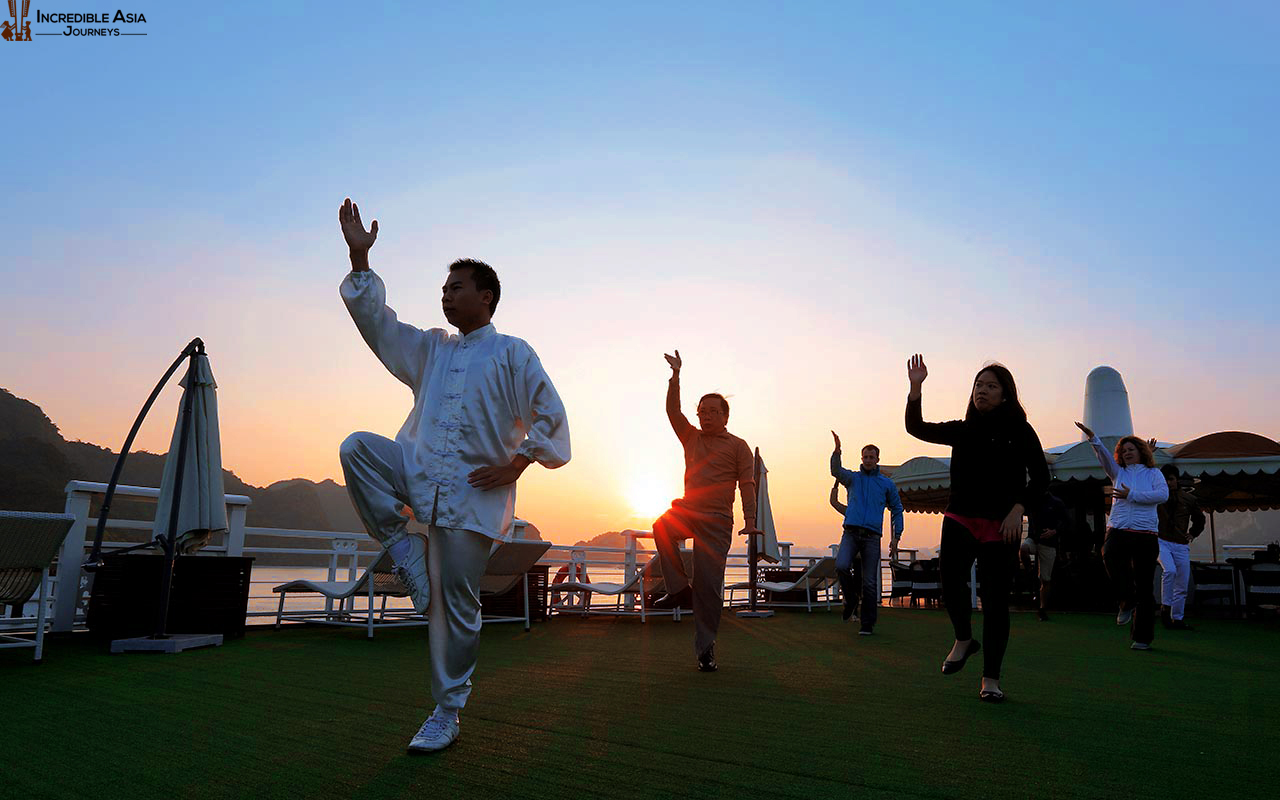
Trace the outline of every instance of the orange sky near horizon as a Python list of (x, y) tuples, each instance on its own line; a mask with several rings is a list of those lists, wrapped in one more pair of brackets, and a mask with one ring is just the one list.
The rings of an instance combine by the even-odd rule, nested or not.
[[(731, 401), (730, 430), (760, 449), (770, 471), (771, 496), (780, 538), (813, 549), (838, 541), (841, 520), (828, 505), (831, 428), (841, 434), (851, 468), (862, 443), (878, 443), (885, 464), (897, 464), (917, 455), (946, 455), (946, 449), (915, 441), (902, 429), (906, 358), (914, 349), (926, 352), (931, 372), (925, 387), (925, 417), (940, 419), (962, 416), (970, 380), (982, 363), (996, 357), (1013, 369), (1033, 424), (1047, 447), (1079, 440), (1072, 422), (1081, 416), (1085, 375), (1101, 362), (1118, 367), (1127, 381), (1138, 432), (1176, 442), (1218, 429), (1246, 429), (1274, 437), (1280, 434), (1272, 413), (1252, 401), (1276, 392), (1258, 376), (1207, 389), (1186, 377), (1199, 373), (1180, 344), (1163, 353), (1157, 336), (1129, 346), (1185, 362), (1171, 369), (1127, 351), (1102, 360), (1084, 347), (1060, 348), (1027, 335), (948, 337), (930, 326), (956, 319), (940, 299), (930, 300), (912, 332), (888, 330), (896, 310), (879, 305), (862, 316), (844, 317), (813, 295), (778, 295), (761, 285), (714, 286), (710, 281), (641, 280), (560, 290), (558, 296), (536, 287), (531, 275), (517, 273), (504, 280), (504, 300), (494, 321), (499, 330), (524, 337), (538, 350), (568, 409), (575, 458), (559, 471), (532, 467), (521, 480), (517, 510), (554, 542), (569, 543), (609, 530), (648, 527), (659, 507), (681, 492), (681, 451), (662, 410), (669, 371), (662, 355), (678, 346), (684, 358), (684, 406), (689, 417), (700, 393), (721, 390)], [(258, 319), (255, 336), (244, 336), (252, 311), (241, 320), (198, 319), (186, 327), (204, 332), (219, 389), (224, 466), (255, 486), (296, 477), (341, 480), (336, 445), (352, 430), (367, 429), (393, 437), (411, 404), (410, 392), (387, 373), (360, 340), (336, 293), (344, 271), (339, 250), (319, 278), (290, 295), (297, 311), (286, 327)], [(188, 337), (185, 333), (145, 347), (97, 368), (93, 393), (62, 385), (61, 371), (30, 368), (9, 389), (41, 406), (68, 437), (117, 449), (153, 382)], [(406, 321), (442, 326), (433, 275), (383, 266), (391, 303)], [(150, 415), (136, 446), (156, 453), (166, 450), (179, 398), (175, 377)], [(939, 516), (908, 515), (904, 547), (936, 546)], [(743, 324), (743, 309), (771, 308), (769, 326)], [(289, 349), (298, 328), (311, 331), (302, 350)], [(703, 297), (717, 298), (712, 308), (689, 314)], [(289, 359), (275, 366), (262, 352), (273, 350)], [(707, 335), (716, 330), (734, 330), (732, 338)]]

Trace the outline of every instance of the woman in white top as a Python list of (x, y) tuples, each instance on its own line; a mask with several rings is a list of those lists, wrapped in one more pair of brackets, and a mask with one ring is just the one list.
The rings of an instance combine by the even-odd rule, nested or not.
[(1119, 602), (1117, 625), (1131, 624), (1132, 649), (1149, 651), (1155, 628), (1154, 572), (1159, 553), (1157, 507), (1168, 499), (1168, 488), (1163, 476), (1156, 467), (1150, 444), (1135, 436), (1127, 436), (1120, 439), (1113, 454), (1109, 453), (1094, 432), (1078, 421), (1077, 426), (1085, 433), (1112, 485), (1106, 491), (1112, 499), (1112, 507), (1108, 517), (1108, 528), (1102, 551), (1104, 563)]

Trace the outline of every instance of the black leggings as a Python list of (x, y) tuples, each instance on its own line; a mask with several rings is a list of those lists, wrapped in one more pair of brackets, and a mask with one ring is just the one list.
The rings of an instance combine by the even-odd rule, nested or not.
[(1134, 642), (1149, 644), (1153, 641), (1155, 628), (1155, 614), (1154, 575), (1159, 552), (1159, 540), (1156, 533), (1109, 528), (1102, 549), (1103, 560), (1120, 607), (1134, 611), (1131, 627), (1131, 637)]
[(955, 638), (961, 641), (973, 638), (971, 623), (971, 597), (968, 585), (972, 566), (977, 559), (977, 570), (984, 621), (983, 637), (984, 677), (999, 679), (1002, 662), (1007, 647), (1010, 629), (1009, 598), (1015, 560), (1014, 546), (1004, 542), (979, 543), (965, 526), (948, 517), (944, 517), (941, 536), (940, 568), (944, 603), (953, 626)]

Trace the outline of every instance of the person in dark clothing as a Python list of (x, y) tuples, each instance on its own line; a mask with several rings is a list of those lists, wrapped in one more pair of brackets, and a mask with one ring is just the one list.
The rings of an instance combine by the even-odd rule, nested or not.
[(1159, 562), (1163, 571), (1161, 582), (1161, 619), (1165, 628), (1173, 630), (1189, 630), (1190, 626), (1184, 620), (1185, 605), (1190, 575), (1190, 544), (1205, 528), (1206, 519), (1192, 494), (1179, 486), (1179, 471), (1170, 463), (1160, 468), (1169, 489), (1169, 499), (1157, 507), (1159, 544)]
[(1001, 666), (1009, 635), (1009, 593), (1024, 513), (1046, 491), (1050, 476), (1039, 437), (1027, 421), (1026, 414), (1017, 397), (1016, 384), (1008, 369), (996, 363), (983, 368), (975, 377), (964, 420), (928, 423), (922, 417), (922, 385), (928, 374), (923, 357), (917, 354), (908, 361), (909, 393), (906, 408), (906, 431), (920, 440), (951, 446), (950, 496), (942, 527), (940, 563), (944, 603), (954, 628), (955, 642), (941, 669), (945, 675), (958, 672), (981, 645), (972, 635), (968, 579), (975, 558), (977, 562), (987, 643), (980, 699), (997, 703), (1005, 698), (999, 684)]
[(1064, 503), (1052, 494), (1046, 493), (1028, 513), (1028, 536), (1023, 540), (1020, 550), (1025, 561), (1032, 555), (1036, 556), (1039, 581), (1039, 591), (1037, 617), (1041, 621), (1048, 621), (1047, 608), (1053, 569), (1062, 539), (1068, 523), (1067, 510)]

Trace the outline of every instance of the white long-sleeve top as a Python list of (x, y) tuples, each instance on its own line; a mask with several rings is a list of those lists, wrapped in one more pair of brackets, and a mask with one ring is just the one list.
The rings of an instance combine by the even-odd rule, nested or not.
[(534, 350), (522, 339), (498, 333), (491, 323), (462, 337), (438, 328), (424, 330), (398, 321), (396, 313), (385, 304), (385, 284), (372, 270), (350, 272), (340, 287), (341, 295), (364, 340), (390, 372), (414, 392), (414, 407), (395, 438), (404, 453), (404, 474), (415, 517), (422, 522), (474, 531), (493, 538), (507, 537), (514, 515), (516, 488), (514, 483), (487, 490), (472, 488), (467, 481), (468, 473), (483, 466), (506, 466), (517, 453), (552, 469), (570, 461), (570, 439), (565, 408)]
[(1129, 495), (1125, 498), (1114, 497), (1111, 510), (1108, 516), (1108, 527), (1129, 530), (1158, 533), (1158, 505), (1168, 500), (1168, 488), (1166, 480), (1159, 469), (1138, 464), (1121, 466), (1107, 450), (1096, 434), (1090, 441), (1095, 454), (1114, 487), (1128, 487)]

